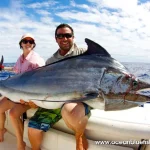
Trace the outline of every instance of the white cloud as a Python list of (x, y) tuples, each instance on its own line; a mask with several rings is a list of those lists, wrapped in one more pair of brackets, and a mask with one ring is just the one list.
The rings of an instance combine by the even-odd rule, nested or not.
[(35, 12), (41, 15), (46, 16), (50, 15), (51, 13), (45, 10), (38, 10), (36, 11), (35, 9)]
[(48, 0), (50, 1), (42, 2), (38, 2), (30, 4), (26, 7), (34, 9), (43, 8), (48, 8), (53, 6), (58, 3), (59, 2), (57, 2), (53, 0)]
[(66, 11), (64, 12), (56, 13), (56, 15), (64, 19), (65, 20), (73, 20), (71, 19), (78, 21), (91, 22), (95, 23), (99, 23), (101, 21), (100, 16), (98, 16), (95, 14), (91, 13), (87, 13), (74, 11), (70, 12), (71, 11)]
[(101, 8), (105, 7), (105, 8), (120, 9), (126, 11), (131, 11), (136, 8), (138, 1), (136, 0), (131, 0), (133, 1), (129, 0), (87, 0), (90, 2), (94, 3), (97, 7)]
[(7, 7), (1, 8), (0, 19), (0, 55), (4, 54), (6, 62), (15, 62), (21, 52), (18, 43), (22, 35), (27, 32), (31, 32), (35, 36), (37, 45), (36, 50), (40, 55), (46, 59), (56, 51), (58, 47), (55, 41), (54, 34), (56, 26), (60, 24), (65, 22), (70, 24), (74, 28), (75, 32), (75, 41), (81, 46), (87, 47), (84, 41), (84, 38), (89, 38), (97, 42), (109, 51), (110, 54), (121, 61), (145, 61), (150, 62), (149, 58), (150, 54), (149, 42), (150, 40), (150, 29), (149, 31), (150, 23), (149, 19), (150, 17), (150, 2), (140, 3), (140, 1), (134, 0), (88, 0), (91, 4), (78, 4), (75, 0), (66, 5), (59, 1), (44, 1), (40, 3), (36, 2), (31, 4), (24, 4), (23, 1), (16, 0), (12, 0), (12, 3)]

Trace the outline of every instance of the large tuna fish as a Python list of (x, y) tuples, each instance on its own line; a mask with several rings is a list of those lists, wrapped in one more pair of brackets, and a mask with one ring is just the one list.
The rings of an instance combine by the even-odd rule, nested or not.
[(150, 101), (150, 97), (142, 95), (145, 91), (140, 91), (138, 90), (149, 88), (150, 85), (141, 81), (140, 81), (130, 74), (124, 66), (110, 56), (110, 55), (106, 50), (96, 43), (86, 38), (85, 40), (88, 46), (88, 50), (83, 54), (79, 56), (71, 57), (43, 67), (12, 77), (0, 82), (0, 93), (5, 96), (11, 100), (17, 102), (21, 99), (27, 101), (31, 100), (40, 107), (52, 109), (61, 107), (64, 103), (71, 102), (79, 102), (83, 101), (92, 107), (95, 108), (107, 110), (118, 110), (125, 109), (137, 106), (139, 102), (145, 102)]

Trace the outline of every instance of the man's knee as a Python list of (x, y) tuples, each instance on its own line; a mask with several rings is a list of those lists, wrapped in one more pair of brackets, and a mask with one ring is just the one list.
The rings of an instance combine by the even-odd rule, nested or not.
[(10, 106), (11, 102), (5, 97), (0, 101), (0, 113), (5, 113), (5, 111), (9, 110), (11, 108), (11, 104)]
[(77, 133), (79, 133), (79, 134), (84, 132), (88, 119), (88, 118), (89, 117), (85, 116), (85, 108), (83, 104), (84, 103), (74, 103), (73, 106), (71, 102), (70, 104), (65, 104), (63, 108), (62, 109), (62, 115), (63, 119), (68, 127), (73, 130)]
[(68, 104), (64, 104), (64, 105), (61, 112), (62, 115), (67, 115), (65, 114), (69, 115), (73, 116), (72, 115), (80, 114), (84, 114), (85, 116), (85, 109), (83, 104), (81, 103), (66, 103)]
[(71, 123), (75, 123), (79, 121), (79, 120), (85, 116), (85, 109), (83, 104), (81, 103), (67, 103), (69, 104), (65, 104), (62, 109), (61, 113), (63, 118), (65, 118)]

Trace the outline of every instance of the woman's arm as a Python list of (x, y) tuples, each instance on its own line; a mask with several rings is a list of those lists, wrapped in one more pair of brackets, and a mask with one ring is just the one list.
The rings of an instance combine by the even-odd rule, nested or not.
[(4, 67), (3, 70), (15, 72), (13, 70), (13, 67)]

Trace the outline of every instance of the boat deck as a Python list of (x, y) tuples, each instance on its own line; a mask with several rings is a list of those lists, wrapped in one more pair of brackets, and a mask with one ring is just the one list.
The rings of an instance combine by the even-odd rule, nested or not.
[[(17, 149), (16, 144), (16, 137), (13, 135), (7, 132), (6, 134), (5, 132), (4, 140), (1, 144), (0, 142), (0, 150), (16, 150)], [(31, 150), (31, 148), (26, 147), (26, 150)]]
[[(15, 150), (17, 149), (16, 144), (16, 137), (10, 133), (8, 132), (6, 132), (4, 137), (4, 139), (5, 137), (4, 142), (0, 143), (0, 150)], [(108, 145), (99, 145), (98, 147), (96, 146), (95, 145), (94, 150), (133, 150), (132, 148), (122, 147), (111, 145), (112, 146)], [(63, 143), (62, 146), (58, 148), (58, 150), (59, 150), (63, 149), (61, 147), (66, 147), (66, 143), (65, 146)], [(30, 150), (32, 149), (28, 147), (27, 146), (25, 150)], [(75, 150), (75, 145), (74, 147), (70, 146), (72, 147), (71, 150)], [(69, 147), (68, 146), (67, 150), (71, 149)], [(42, 150), (47, 150), (44, 148), (42, 148)], [(89, 148), (89, 150), (93, 149), (94, 148)], [(54, 150), (53, 147), (52, 150)]]

